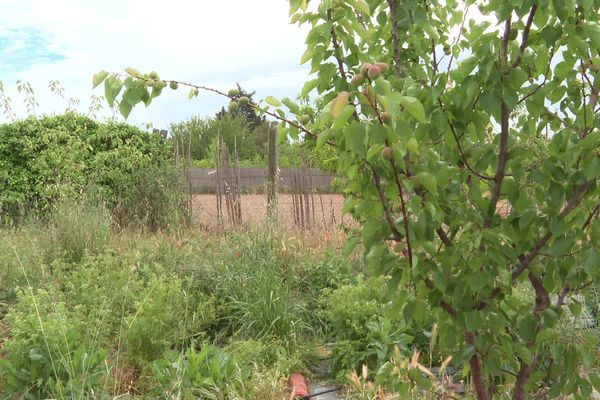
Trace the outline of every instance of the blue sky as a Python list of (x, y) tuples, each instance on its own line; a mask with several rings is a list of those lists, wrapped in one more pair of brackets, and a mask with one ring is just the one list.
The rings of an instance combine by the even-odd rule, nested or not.
[[(298, 64), (304, 49), (305, 29), (288, 23), (288, 2), (283, 0), (195, 0), (102, 0), (4, 0), (0, 17), (0, 78), (18, 116), (26, 115), (22, 96), (16, 92), (17, 80), (30, 82), (35, 91), (40, 113), (59, 113), (65, 110), (66, 102), (49, 91), (48, 85), (51, 80), (58, 80), (64, 88), (66, 97), (76, 97), (81, 101), (78, 107), (83, 113), (89, 108), (91, 94), (102, 95), (102, 89), (91, 90), (92, 75), (99, 70), (117, 71), (127, 67), (134, 67), (142, 71), (157, 70), (164, 79), (177, 79), (227, 90), (238, 82), (245, 88), (257, 92), (257, 99), (270, 95), (294, 97), (308, 76), (308, 69)], [(190, 101), (185, 90), (174, 92), (168, 91), (148, 108), (136, 107), (128, 120), (135, 124), (151, 123), (156, 127), (166, 128), (172, 122), (177, 122), (195, 114), (211, 115), (227, 103), (222, 99), (208, 93)], [(0, 113), (0, 123), (8, 118)], [(111, 115), (106, 109), (104, 115)]]

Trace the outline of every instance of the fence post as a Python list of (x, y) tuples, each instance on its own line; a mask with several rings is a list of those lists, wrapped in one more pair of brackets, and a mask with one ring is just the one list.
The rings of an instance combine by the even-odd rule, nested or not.
[(277, 133), (276, 129), (272, 129), (269, 126), (268, 139), (268, 160), (267, 183), (267, 214), (269, 219), (273, 221), (277, 219), (278, 208), (277, 199), (277, 175), (278, 165), (277, 142)]

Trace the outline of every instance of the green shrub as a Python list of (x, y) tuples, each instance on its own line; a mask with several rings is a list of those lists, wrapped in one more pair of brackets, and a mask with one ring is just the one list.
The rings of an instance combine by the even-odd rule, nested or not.
[(8, 357), (0, 362), (0, 373), (3, 377), (4, 398), (9, 399), (21, 397), (34, 399), (43, 398), (69, 399), (76, 398), (87, 398), (102, 392), (107, 370), (104, 360), (106, 355), (89, 334), (90, 329), (84, 320), (74, 318), (56, 290), (50, 289), (33, 292), (19, 291), (17, 304), (12, 308), (6, 318), (10, 325), (11, 337), (4, 344)]
[[(388, 360), (396, 345), (404, 351), (413, 342), (415, 331), (405, 324), (401, 314), (392, 316), (389, 308), (388, 281), (387, 277), (372, 277), (367, 279), (359, 278), (356, 284), (345, 285), (333, 290), (325, 288), (321, 301), (323, 309), (323, 314), (336, 344), (333, 350), (333, 357), (334, 369), (343, 376), (348, 370), (354, 370), (363, 364), (367, 364), (372, 372)], [(417, 334), (424, 335), (417, 328)]]
[(181, 398), (190, 399), (196, 398), (211, 399), (232, 399), (243, 386), (248, 377), (248, 370), (239, 367), (234, 358), (217, 347), (204, 344), (198, 353), (192, 347), (183, 353), (179, 353), (172, 351), (167, 351), (162, 359), (153, 362), (153, 377), (159, 386), (155, 391), (155, 395), (167, 399)]
[[(172, 170), (170, 144), (159, 135), (148, 133), (130, 125), (111, 122), (104, 124), (73, 113), (57, 116), (37, 118), (32, 117), (9, 124), (0, 125), (0, 213), (17, 222), (30, 213), (46, 214), (57, 200), (65, 198), (77, 199), (84, 189), (94, 186), (105, 200), (109, 209), (119, 208), (118, 221), (121, 225), (149, 223), (151, 229), (165, 228), (174, 219), (172, 207), (179, 207), (183, 204), (176, 199), (178, 194), (182, 196), (179, 177)], [(171, 214), (163, 216), (156, 215), (167, 211)]]
[(142, 291), (144, 286), (143, 280), (132, 267), (133, 263), (124, 256), (119, 257), (109, 254), (104, 254), (99, 256), (86, 258), (76, 265), (56, 262), (53, 266), (55, 275), (60, 277), (60, 289), (64, 297), (72, 308), (72, 313), (76, 314), (90, 326), (95, 327), (98, 340), (107, 340), (111, 337), (117, 336), (126, 329), (122, 321), (127, 315), (132, 315), (136, 312), (135, 301)]

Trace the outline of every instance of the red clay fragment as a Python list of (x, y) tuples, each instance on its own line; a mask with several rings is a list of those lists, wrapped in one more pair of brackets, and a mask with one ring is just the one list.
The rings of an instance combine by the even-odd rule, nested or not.
[(295, 373), (291, 375), (288, 381), (288, 386), (292, 392), (295, 398), (302, 398), (308, 396), (308, 391), (307, 384), (305, 378), (300, 373)]

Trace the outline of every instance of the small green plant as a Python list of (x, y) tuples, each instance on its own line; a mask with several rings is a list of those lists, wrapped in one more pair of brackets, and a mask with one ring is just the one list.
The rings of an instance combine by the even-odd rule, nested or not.
[(400, 313), (393, 315), (393, 311), (390, 307), (388, 289), (388, 279), (384, 277), (373, 277), (365, 279), (360, 277), (355, 285), (349, 284), (334, 290), (324, 290), (322, 300), (323, 314), (336, 345), (333, 350), (334, 369), (341, 375), (362, 365), (367, 365), (375, 370), (389, 359), (395, 346), (405, 351), (414, 340), (416, 335), (422, 336), (423, 332), (419, 328), (406, 325)]
[(198, 353), (193, 347), (182, 353), (167, 351), (162, 359), (153, 362), (153, 379), (158, 385), (154, 392), (161, 398), (169, 399), (182, 398), (229, 399), (233, 397), (238, 390), (242, 388), (248, 377), (248, 370), (240, 368), (231, 356), (217, 347), (204, 344)]
[[(259, 339), (278, 338), (290, 343), (294, 342), (299, 336), (309, 332), (313, 329), (304, 322), (307, 311), (300, 300), (294, 298), (288, 285), (276, 271), (255, 268), (244, 272), (236, 271), (230, 271), (230, 277), (224, 277), (220, 291), (225, 295), (224, 318), (231, 329), (241, 337)], [(249, 276), (244, 273), (251, 273)]]

